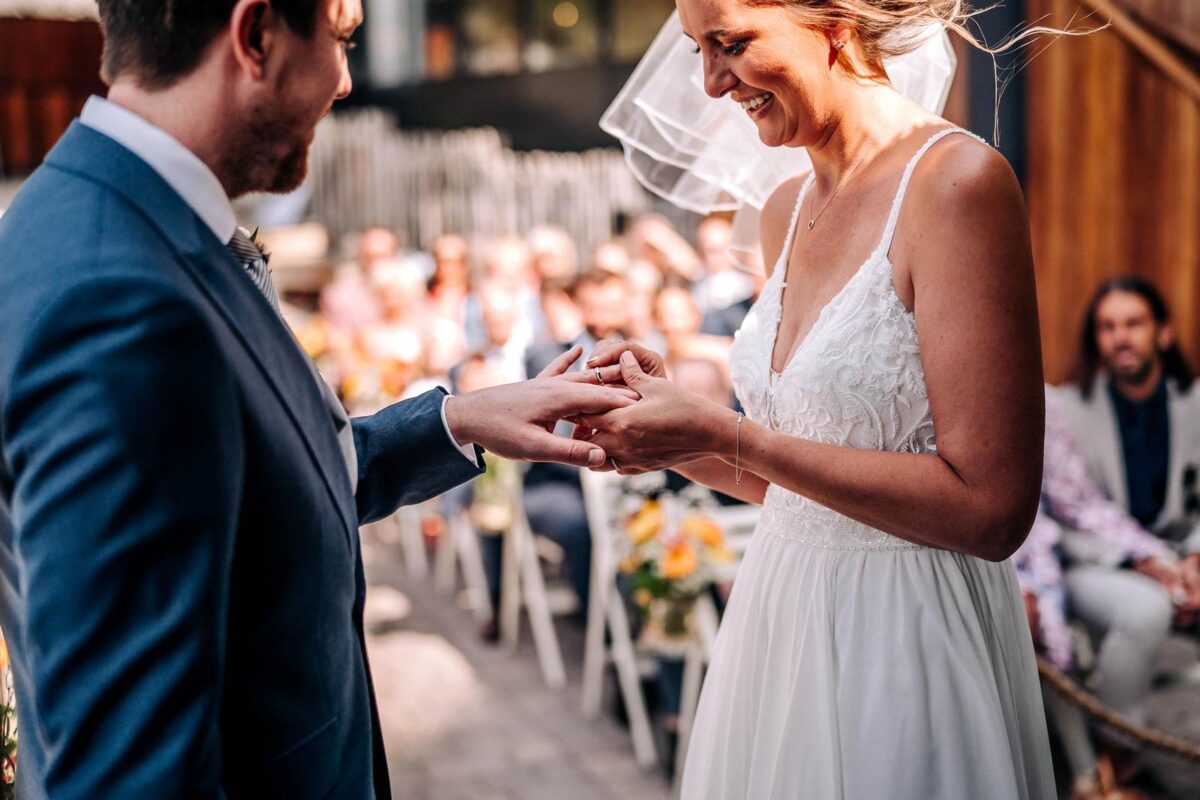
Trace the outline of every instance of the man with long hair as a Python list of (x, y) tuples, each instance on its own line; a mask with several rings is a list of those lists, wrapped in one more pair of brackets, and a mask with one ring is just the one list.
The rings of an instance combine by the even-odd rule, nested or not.
[[(1062, 544), (1068, 563), (1066, 586), (1073, 611), (1102, 637), (1098, 663), (1100, 698), (1132, 719), (1143, 720), (1155, 661), (1172, 625), (1194, 625), (1200, 602), (1200, 536), (1196, 531), (1197, 494), (1196, 471), (1200, 461), (1200, 392), (1193, 390), (1194, 375), (1178, 345), (1168, 309), (1160, 293), (1147, 281), (1123, 275), (1101, 284), (1088, 306), (1082, 327), (1075, 381), (1055, 391), (1058, 406), (1091, 478), (1116, 505), (1129, 512), (1121, 528), (1141, 528), (1157, 539), (1157, 547), (1133, 546), (1146, 535), (1100, 536), (1086, 525), (1064, 532)], [(1075, 521), (1059, 519), (1070, 528)]]

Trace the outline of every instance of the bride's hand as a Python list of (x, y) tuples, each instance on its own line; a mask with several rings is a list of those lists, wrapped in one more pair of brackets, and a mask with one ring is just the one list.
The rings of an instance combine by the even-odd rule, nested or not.
[(640, 395), (641, 399), (633, 405), (601, 415), (584, 415), (577, 420), (579, 437), (598, 445), (614, 460), (621, 474), (634, 474), (674, 467), (723, 452), (723, 434), (736, 430), (736, 414), (730, 410), (683, 389), (668, 380), (647, 373), (640, 365), (630, 345), (618, 358), (624, 384)]
[(607, 340), (597, 343), (585, 365), (590, 370), (601, 369), (606, 381), (610, 374), (620, 376), (620, 359), (624, 352), (631, 352), (643, 372), (654, 378), (666, 378), (665, 362), (660, 355), (638, 344), (622, 340)]

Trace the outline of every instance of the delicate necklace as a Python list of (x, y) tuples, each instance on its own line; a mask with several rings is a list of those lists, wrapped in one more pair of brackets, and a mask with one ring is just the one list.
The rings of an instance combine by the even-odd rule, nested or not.
[(809, 209), (809, 218), (807, 229), (811, 231), (814, 227), (816, 223), (835, 199), (841, 188), (847, 185), (856, 170), (868, 159), (864, 156), (849, 170), (841, 182), (837, 185), (827, 201), (823, 205), (820, 211), (814, 217), (813, 212), (813, 206), (815, 198), (815, 192), (810, 196)]

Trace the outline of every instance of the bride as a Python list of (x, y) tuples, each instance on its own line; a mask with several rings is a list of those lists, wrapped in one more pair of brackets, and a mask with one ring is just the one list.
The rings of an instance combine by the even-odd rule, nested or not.
[(623, 380), (643, 397), (636, 406), (579, 422), (624, 474), (668, 467), (720, 491), (763, 505), (761, 521), (739, 572), (704, 687), (683, 778), (685, 800), (859, 799), (1044, 800), (1056, 797), (1031, 639), (1009, 557), (1026, 537), (1038, 503), (1043, 429), (1043, 390), (1035, 288), (1026, 213), (1018, 182), (1001, 155), (895, 91), (883, 66), (900, 28), (925, 21), (958, 28), (966, 12), (960, 0), (678, 0), (679, 20), (703, 67), (704, 90), (722, 103), (738, 103), (768, 147), (806, 149), (813, 167), (808, 179), (783, 182), (761, 209), (761, 240), (771, 275), (732, 347), (731, 370), (745, 416), (685, 392), (666, 380), (661, 358), (633, 343), (602, 343), (588, 363), (600, 381)]

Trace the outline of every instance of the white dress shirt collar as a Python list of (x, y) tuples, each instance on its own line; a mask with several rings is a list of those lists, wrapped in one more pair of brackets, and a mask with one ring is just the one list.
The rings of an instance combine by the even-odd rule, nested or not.
[(237, 225), (234, 210), (220, 182), (208, 166), (176, 139), (133, 112), (98, 96), (93, 96), (87, 101), (80, 118), (81, 123), (121, 144), (144, 161), (169, 184), (195, 212), (222, 244), (228, 244), (233, 237)]

